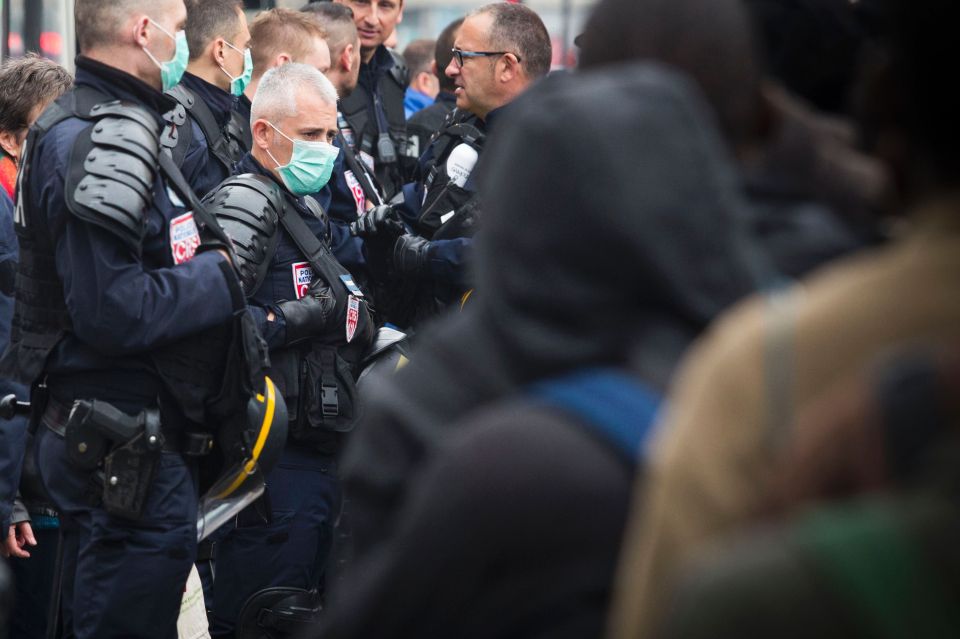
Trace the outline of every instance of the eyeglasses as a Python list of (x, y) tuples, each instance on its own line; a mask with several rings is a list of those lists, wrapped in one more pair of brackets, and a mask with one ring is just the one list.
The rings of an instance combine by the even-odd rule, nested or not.
[(522, 62), (520, 56), (511, 52), (503, 51), (496, 52), (480, 51), (466, 51), (456, 48), (451, 49), (458, 66), (462, 67), (464, 63), (464, 59), (495, 56), (510, 54), (514, 55), (518, 63)]

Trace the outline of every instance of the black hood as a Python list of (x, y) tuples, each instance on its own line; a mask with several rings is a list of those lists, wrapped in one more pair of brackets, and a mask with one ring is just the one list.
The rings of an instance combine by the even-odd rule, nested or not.
[[(426, 378), (445, 380), (456, 386), (492, 385), (503, 390), (582, 366), (626, 364), (631, 354), (668, 347), (679, 351), (728, 305), (761, 286), (767, 264), (748, 238), (748, 211), (734, 163), (700, 94), (686, 78), (661, 66), (646, 63), (547, 79), (512, 105), (512, 112), (486, 148), (480, 185), (485, 217), (476, 241), (476, 301), (462, 314), (423, 334), (409, 369), (397, 377), (403, 395), (416, 394)], [(676, 361), (678, 352), (658, 359)]]
[(480, 404), (513, 394), (535, 380), (586, 366), (623, 366), (638, 353), (646, 381), (662, 388), (687, 344), (723, 309), (760, 286), (762, 263), (747, 239), (745, 206), (731, 158), (700, 95), (688, 80), (662, 67), (645, 64), (547, 78), (516, 102), (485, 150), (479, 182), (485, 218), (476, 240), (476, 300), (462, 313), (421, 331), (409, 365), (394, 378), (372, 389), (369, 419), (360, 425), (344, 462), (354, 490), (395, 490), (414, 460), (433, 444), (449, 423)]

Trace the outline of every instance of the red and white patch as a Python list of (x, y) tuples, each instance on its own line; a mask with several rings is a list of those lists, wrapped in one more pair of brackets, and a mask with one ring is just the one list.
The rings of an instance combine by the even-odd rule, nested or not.
[(355, 200), (357, 207), (357, 212), (358, 216), (362, 216), (366, 211), (366, 197), (360, 183), (352, 171), (346, 170), (344, 174), (347, 184), (351, 191)]
[(170, 223), (170, 242), (173, 260), (176, 265), (183, 264), (193, 258), (201, 242), (197, 226), (193, 218), (193, 214), (189, 212), (173, 219)]
[(292, 265), (292, 273), (295, 292), (297, 299), (301, 299), (306, 295), (311, 283), (313, 279), (313, 272), (311, 267), (308, 262), (297, 262)]
[(346, 319), (346, 338), (348, 343), (351, 342), (355, 335), (359, 320), (360, 300), (351, 294), (348, 299), (348, 309)]

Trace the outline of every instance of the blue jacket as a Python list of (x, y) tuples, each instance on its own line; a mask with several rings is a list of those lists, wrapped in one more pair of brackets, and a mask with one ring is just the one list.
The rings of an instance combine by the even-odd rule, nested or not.
[[(91, 123), (72, 116), (53, 127), (38, 143), (32, 160), (35, 164), (27, 184), (38, 220), (54, 231), (55, 258), (73, 328), (54, 349), (48, 360), (46, 371), (55, 376), (73, 375), (75, 379), (89, 379), (88, 372), (100, 372), (121, 383), (127, 370), (145, 370), (145, 355), (170, 343), (222, 324), (245, 306), (240, 285), (226, 259), (216, 251), (201, 252), (184, 262), (183, 242), (173, 242), (171, 224), (183, 230), (191, 216), (158, 173), (154, 186), (154, 199), (146, 213), (146, 235), (138, 258), (112, 233), (76, 218), (68, 211), (63, 192), (75, 142)], [(91, 87), (108, 96), (138, 104), (162, 122), (161, 114), (173, 107), (175, 102), (132, 76), (81, 56), (77, 62), (76, 85)]]
[[(198, 196), (203, 197), (229, 176), (228, 172), (209, 150), (206, 138), (196, 121), (190, 118), (191, 128), (196, 141), (190, 148), (182, 167), (183, 172)], [(220, 127), (225, 126), (230, 117), (231, 111), (237, 107), (237, 98), (221, 89), (190, 73), (185, 73), (181, 83), (207, 105)], [(197, 145), (203, 146), (204, 154), (197, 157), (194, 150)]]

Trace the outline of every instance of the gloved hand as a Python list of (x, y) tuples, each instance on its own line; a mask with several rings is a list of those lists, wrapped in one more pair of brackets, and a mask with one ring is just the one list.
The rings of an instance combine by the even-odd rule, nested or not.
[(282, 302), (277, 306), (279, 312), (283, 315), (285, 326), (285, 345), (289, 345), (302, 340), (319, 336), (325, 332), (333, 316), (336, 304), (336, 300), (329, 288), (322, 279), (315, 277), (306, 294), (301, 299)]
[(389, 205), (381, 205), (372, 209), (352, 223), (350, 227), (352, 234), (362, 238), (385, 237), (391, 238), (403, 235), (406, 231), (398, 213)]
[(398, 237), (394, 244), (391, 256), (391, 264), (394, 270), (400, 274), (412, 276), (425, 275), (428, 267), (428, 259), (427, 254), (430, 244), (428, 240), (419, 236), (407, 234)]

